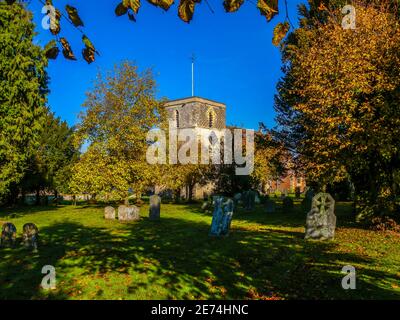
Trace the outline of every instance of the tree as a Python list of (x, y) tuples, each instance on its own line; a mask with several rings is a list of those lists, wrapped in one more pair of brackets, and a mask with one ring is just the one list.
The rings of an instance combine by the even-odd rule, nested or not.
[(105, 75), (99, 74), (92, 91), (87, 93), (87, 98), (84, 104), (86, 110), (80, 115), (81, 121), (77, 128), (76, 135), (76, 145), (88, 144), (87, 150), (73, 167), (73, 176), (71, 187), (75, 193), (87, 192), (93, 194), (112, 194), (119, 199), (127, 199), (130, 188), (139, 198), (143, 191), (150, 183), (154, 171), (146, 160), (146, 151), (147, 145), (146, 136), (149, 130), (155, 127), (160, 127), (164, 114), (162, 106), (163, 102), (155, 98), (156, 86), (152, 71), (148, 69), (142, 72), (131, 62), (123, 62)]
[(260, 124), (260, 129), (255, 136), (254, 171), (251, 176), (253, 185), (256, 189), (259, 184), (263, 190), (272, 180), (275, 180), (282, 176), (287, 170), (292, 170), (296, 171), (300, 170), (292, 166), (292, 161), (290, 161), (290, 155), (287, 151), (282, 142), (274, 140), (270, 131), (264, 124)]
[[(41, 48), (33, 44), (34, 28), (32, 17), (23, 4), (15, 3), (9, 4), (3, 1), (0, 4), (0, 127), (0, 199), (12, 195), (11, 191), (16, 189), (16, 185), (20, 182), (24, 175), (28, 160), (37, 146), (41, 130), (42, 119), (45, 111), (44, 106), (46, 101), (47, 87), (47, 75), (45, 71), (47, 61)], [(9, 200), (14, 201), (15, 197)]]
[(275, 136), (285, 142), (305, 170), (310, 180), (318, 182), (322, 190), (329, 184), (349, 179), (353, 183), (360, 207), (360, 217), (394, 211), (396, 190), (395, 176), (400, 168), (399, 139), (400, 135), (399, 128), (400, 110), (399, 106), (400, 68), (400, 31), (397, 14), (393, 9), (391, 2), (379, 1), (379, 5), (360, 2), (353, 4), (356, 8), (356, 29), (343, 29), (340, 23), (343, 16), (340, 10), (334, 7), (324, 9), (325, 15), (322, 20), (318, 13), (312, 18), (311, 12), (303, 8), (304, 19), (300, 28), (289, 36), (283, 52), (285, 76), (278, 86), (279, 93), (276, 98), (277, 121), (279, 126)]
[(20, 187), (23, 194), (29, 191), (35, 191), (37, 196), (36, 203), (40, 204), (40, 195), (41, 191), (52, 192), (57, 199), (59, 192), (68, 192), (68, 186), (71, 176), (71, 167), (78, 156), (79, 152), (75, 147), (73, 141), (73, 136), (74, 128), (69, 127), (67, 123), (58, 118), (48, 109), (43, 122), (43, 128), (39, 140), (39, 145), (33, 152)]

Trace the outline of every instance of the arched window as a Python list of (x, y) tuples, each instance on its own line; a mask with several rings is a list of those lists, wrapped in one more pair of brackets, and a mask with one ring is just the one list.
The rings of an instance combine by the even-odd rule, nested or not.
[(212, 128), (214, 124), (214, 118), (213, 113), (211, 110), (208, 114), (209, 129), (210, 128)]
[(180, 125), (179, 122), (179, 111), (177, 110), (175, 110), (175, 116), (176, 122), (176, 126), (178, 129)]

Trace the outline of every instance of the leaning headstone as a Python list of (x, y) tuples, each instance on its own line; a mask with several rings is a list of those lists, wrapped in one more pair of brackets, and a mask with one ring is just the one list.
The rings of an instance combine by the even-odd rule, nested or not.
[(130, 206), (121, 205), (118, 209), (118, 219), (121, 221), (132, 221), (139, 220), (139, 208), (135, 206)]
[(229, 233), (234, 207), (234, 202), (229, 198), (225, 203), (223, 197), (218, 197), (215, 201), (213, 216), (212, 220), (211, 229), (209, 235), (212, 236), (219, 236), (228, 235)]
[(23, 240), (24, 244), (27, 248), (32, 247), (36, 252), (38, 247), (38, 243), (39, 231), (36, 225), (32, 223), (28, 223), (23, 226)]
[(105, 211), (104, 215), (105, 219), (110, 220), (114, 220), (116, 216), (116, 211), (113, 207), (109, 206), (108, 205), (105, 209)]
[(288, 213), (292, 212), (294, 208), (294, 204), (292, 198), (288, 197), (285, 197), (282, 202), (282, 209), (284, 213)]
[(16, 234), (17, 230), (14, 224), (10, 223), (5, 223), (2, 227), (2, 231), (0, 239), (0, 246), (2, 246), (6, 244), (6, 243), (10, 243), (13, 246), (15, 246), (16, 240)]
[(158, 195), (154, 195), (150, 197), (149, 220), (158, 220), (160, 219), (160, 215), (161, 199)]
[(313, 198), (312, 203), (312, 208), (307, 215), (306, 226), (305, 239), (329, 240), (334, 238), (335, 231), (336, 225), (336, 217), (334, 212), (335, 202), (331, 195), (327, 193), (319, 193)]
[(265, 205), (265, 212), (268, 213), (275, 213), (276, 209), (276, 205), (275, 201), (272, 201), (274, 200), (268, 198), (267, 200), (266, 198)]
[(223, 199), (222, 197), (218, 197), (213, 201), (214, 207), (212, 222), (211, 226), (210, 235), (217, 236), (219, 236), (221, 231), (221, 226), (223, 215), (223, 211), (222, 207)]
[(225, 236), (229, 234), (231, 223), (233, 215), (234, 208), (234, 204), (233, 200), (229, 199), (224, 203), (223, 204), (223, 213), (221, 231), (221, 235), (223, 235)]

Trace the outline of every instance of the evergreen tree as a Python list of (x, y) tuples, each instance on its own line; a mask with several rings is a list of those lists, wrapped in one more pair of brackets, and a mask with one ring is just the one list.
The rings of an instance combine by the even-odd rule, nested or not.
[(49, 109), (44, 118), (44, 126), (39, 141), (39, 146), (32, 155), (24, 177), (21, 183), (21, 191), (23, 194), (27, 192), (36, 192), (36, 203), (40, 204), (40, 193), (43, 191), (55, 193), (53, 195), (57, 198), (59, 192), (67, 193), (71, 175), (71, 167), (78, 157), (79, 151), (74, 145), (73, 138), (74, 128), (68, 126), (66, 122), (56, 117)]
[(12, 191), (23, 177), (27, 165), (27, 161), (30, 157), (37, 144), (41, 129), (41, 124), (47, 92), (47, 75), (45, 71), (47, 61), (41, 48), (33, 43), (34, 31), (34, 26), (31, 13), (26, 9), (25, 5), (18, 2), (10, 3), (1, 0), (0, 5), (0, 138), (0, 199), (12, 195)]

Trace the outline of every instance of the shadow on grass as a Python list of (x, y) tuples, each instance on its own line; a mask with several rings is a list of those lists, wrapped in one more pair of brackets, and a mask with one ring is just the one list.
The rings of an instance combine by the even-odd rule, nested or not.
[[(391, 275), (367, 267), (361, 270), (362, 278), (358, 278), (356, 290), (345, 291), (341, 287), (341, 280), (344, 275), (339, 272), (345, 264), (358, 264), (367, 265), (373, 261), (351, 253), (339, 253), (334, 251), (336, 244), (332, 242), (304, 242), (302, 232), (278, 230), (253, 231), (246, 229), (234, 229), (228, 238), (212, 238), (208, 236), (209, 227), (207, 223), (166, 217), (157, 223), (144, 219), (136, 223), (120, 225), (118, 229), (104, 228), (93, 228), (67, 221), (41, 228), (41, 246), (37, 255), (28, 254), (25, 249), (0, 249), (2, 258), (0, 262), (0, 299), (40, 299), (44, 298), (63, 299), (71, 298), (74, 291), (85, 290), (76, 283), (80, 276), (106, 275), (111, 273), (144, 275), (140, 280), (128, 283), (128, 293), (134, 296), (138, 290), (150, 292), (155, 284), (164, 288), (169, 292), (164, 298), (177, 299), (240, 299), (276, 296), (294, 299), (316, 299), (375, 298), (379, 299), (400, 298), (391, 291), (377, 286), (378, 279), (386, 278), (395, 282)], [(44, 294), (39, 287), (42, 278), (41, 269), (44, 265), (54, 265), (62, 282), (58, 286), (58, 291), (51, 294)], [(98, 293), (97, 298), (102, 299), (102, 288)]]
[(21, 217), (28, 214), (41, 213), (41, 212), (56, 211), (64, 206), (58, 205), (60, 206), (37, 206), (23, 205), (25, 206), (21, 206), (10, 208), (4, 207), (0, 207), (0, 219), (13, 219)]

